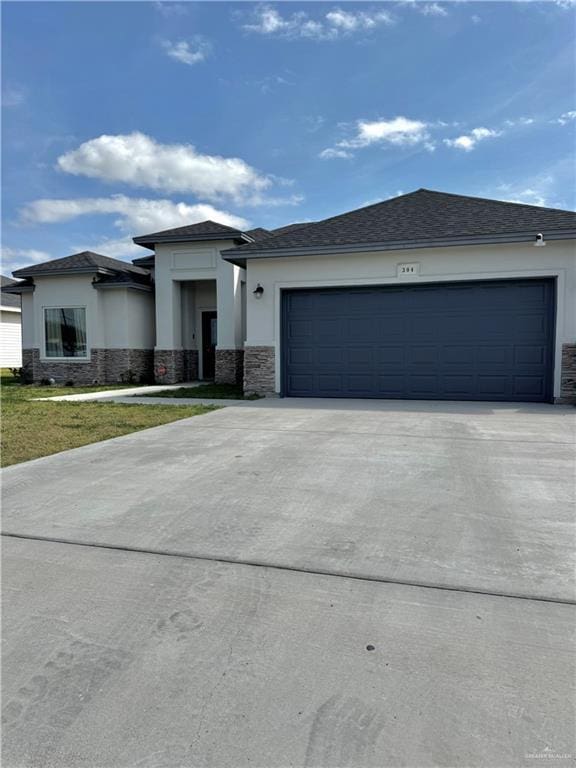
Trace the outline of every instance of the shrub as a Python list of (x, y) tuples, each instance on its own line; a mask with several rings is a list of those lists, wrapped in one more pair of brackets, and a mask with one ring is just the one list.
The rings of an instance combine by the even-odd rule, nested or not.
[(128, 369), (120, 375), (120, 379), (121, 383), (130, 384), (136, 384), (136, 375), (132, 369)]
[(11, 368), (9, 369), (12, 375), (17, 379), (20, 384), (28, 384), (32, 383), (33, 377), (30, 368), (29, 364), (23, 365), (25, 366)]

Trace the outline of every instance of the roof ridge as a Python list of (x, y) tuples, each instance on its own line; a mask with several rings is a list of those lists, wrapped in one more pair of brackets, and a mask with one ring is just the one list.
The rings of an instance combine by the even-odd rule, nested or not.
[(541, 211), (542, 210), (557, 211), (565, 213), (573, 213), (572, 209), (536, 205), (528, 203), (524, 203), (517, 201), (499, 200), (494, 198), (490, 198), (456, 193), (446, 192), (424, 188), (420, 188), (417, 192), (422, 192), (455, 198), (462, 198), (484, 202), (493, 203), (508, 206), (517, 206), (524, 207)]
[(310, 225), (315, 224), (322, 224), (329, 221), (361, 211), (365, 211), (376, 207), (385, 205), (395, 200), (411, 196), (423, 191), (431, 191), (421, 188), (408, 193), (388, 198), (384, 200), (364, 206), (333, 216), (315, 222), (311, 222)]

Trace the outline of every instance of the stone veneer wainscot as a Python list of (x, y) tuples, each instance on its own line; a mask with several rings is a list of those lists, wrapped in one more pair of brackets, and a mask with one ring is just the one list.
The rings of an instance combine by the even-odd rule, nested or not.
[(560, 397), (556, 402), (567, 404), (576, 404), (576, 343), (574, 344), (564, 344), (562, 348), (561, 369), (561, 390)]
[(252, 394), (271, 395), (275, 394), (275, 348), (268, 346), (246, 346), (244, 357), (244, 390), (247, 395)]
[(118, 383), (130, 375), (136, 382), (152, 380), (153, 370), (153, 351), (144, 349), (105, 349), (91, 348), (89, 359), (85, 360), (74, 358), (67, 360), (57, 360), (41, 359), (39, 348), (23, 349), (23, 367), (27, 368), (34, 382), (52, 378), (59, 384), (71, 381), (78, 385), (89, 385), (95, 383)]
[(242, 385), (243, 375), (244, 351), (237, 349), (217, 349), (215, 352), (215, 383)]

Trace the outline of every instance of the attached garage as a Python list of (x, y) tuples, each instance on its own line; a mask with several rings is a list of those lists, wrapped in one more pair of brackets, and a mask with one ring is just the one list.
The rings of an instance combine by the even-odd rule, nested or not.
[(286, 290), (282, 292), (281, 380), (283, 395), (306, 397), (372, 398), (548, 402), (553, 395), (555, 300), (555, 281), (551, 279), (516, 279), (362, 287)]

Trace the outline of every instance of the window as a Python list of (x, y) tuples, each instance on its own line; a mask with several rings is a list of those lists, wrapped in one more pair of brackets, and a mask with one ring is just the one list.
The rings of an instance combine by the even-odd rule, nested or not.
[(46, 357), (64, 358), (69, 357), (87, 357), (86, 330), (86, 308), (45, 308), (45, 349)]

